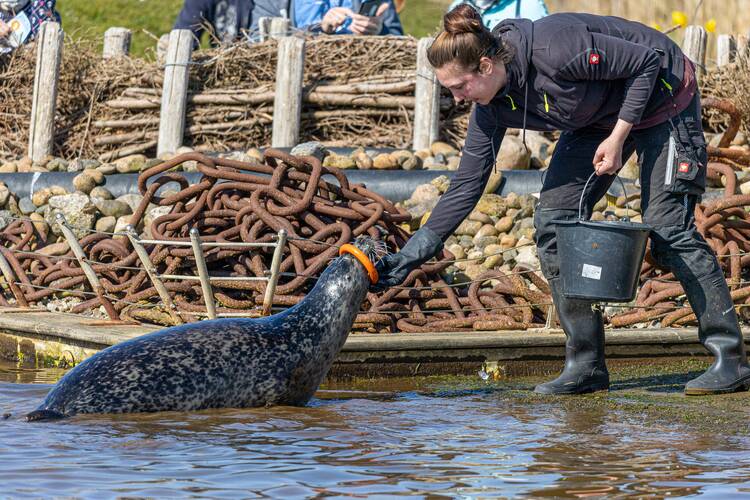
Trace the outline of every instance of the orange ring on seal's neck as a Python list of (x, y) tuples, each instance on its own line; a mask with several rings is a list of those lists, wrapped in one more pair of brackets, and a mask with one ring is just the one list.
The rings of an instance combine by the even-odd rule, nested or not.
[(341, 246), (339, 251), (339, 255), (343, 255), (344, 253), (348, 253), (355, 257), (365, 268), (372, 284), (378, 283), (379, 277), (378, 272), (369, 258), (365, 254), (364, 252), (355, 246), (347, 243)]

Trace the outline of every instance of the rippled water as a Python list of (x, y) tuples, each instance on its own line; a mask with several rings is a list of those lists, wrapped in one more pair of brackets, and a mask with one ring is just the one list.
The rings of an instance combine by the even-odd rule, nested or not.
[[(344, 384), (321, 391), (309, 407), (114, 416), (86, 416), (53, 423), (25, 423), (21, 416), (37, 406), (61, 372), (47, 371), (21, 371), (0, 364), (0, 411), (13, 414), (0, 422), (0, 497), (35, 498), (42, 496), (94, 498), (134, 497), (287, 498), (320, 496), (363, 497), (406, 495), (421, 497), (604, 496), (709, 494), (716, 497), (750, 492), (750, 435), (736, 422), (745, 422), (747, 395), (735, 395), (729, 408), (681, 409), (681, 397), (671, 394), (642, 401), (637, 394), (626, 397), (614, 390), (607, 395), (560, 399), (529, 395), (526, 381), (486, 384), (478, 379), (424, 379)], [(744, 413), (727, 421), (725, 412)]]

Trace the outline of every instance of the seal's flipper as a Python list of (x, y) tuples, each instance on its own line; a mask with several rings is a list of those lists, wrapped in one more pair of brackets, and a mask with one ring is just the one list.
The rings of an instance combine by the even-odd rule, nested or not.
[(33, 411), (26, 415), (27, 422), (38, 421), (51, 420), (55, 420), (65, 418), (65, 415), (59, 412), (52, 410), (44, 409)]

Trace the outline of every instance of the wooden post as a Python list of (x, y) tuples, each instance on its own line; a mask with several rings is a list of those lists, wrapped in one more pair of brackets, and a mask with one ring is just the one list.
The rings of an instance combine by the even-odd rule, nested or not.
[(440, 85), (427, 58), (427, 51), (433, 40), (432, 38), (423, 38), (418, 41), (417, 54), (414, 119), (413, 140), (413, 146), (414, 150), (428, 149), (432, 143), (438, 139), (440, 111), (439, 103), (440, 97)]
[(207, 310), (208, 319), (216, 319), (216, 310), (215, 301), (205, 260), (198, 230), (192, 227), (189, 232), (192, 247), (196, 263), (196, 265)]
[(266, 288), (264, 296), (264, 300), (261, 314), (264, 316), (268, 316), (271, 314), (273, 299), (278, 281), (281, 262), (283, 254), (283, 248), (286, 243), (287, 238), (287, 234), (286, 230), (282, 229), (278, 232), (276, 246), (273, 254), (270, 272), (271, 272)]
[(164, 73), (157, 152), (157, 156), (166, 153), (174, 153), (183, 143), (187, 97), (189, 69), (193, 44), (193, 37), (190, 30), (173, 30), (170, 34)]
[(717, 66), (721, 67), (730, 63), (733, 62), (736, 56), (737, 48), (734, 36), (729, 34), (723, 34), (718, 36), (717, 43)]
[(37, 37), (37, 46), (36, 63), (29, 138), (29, 156), (33, 162), (40, 162), (47, 156), (52, 154), (54, 142), (54, 121), (59, 73), (59, 68), (62, 56), (63, 42), (64, 35), (59, 23), (44, 22)]
[(691, 60), (696, 66), (696, 79), (700, 80), (701, 75), (705, 74), (705, 64), (707, 37), (707, 33), (703, 27), (694, 25), (686, 27), (683, 43), (682, 50)]
[(131, 30), (120, 27), (111, 27), (105, 31), (104, 35), (103, 50), (103, 59), (110, 59), (128, 55), (130, 47), (132, 34)]
[(260, 40), (262, 42), (267, 40), (270, 38), (276, 39), (289, 35), (290, 25), (290, 19), (281, 17), (261, 17), (258, 23)]
[(300, 119), (302, 104), (302, 91), (305, 51), (305, 42), (304, 38), (292, 36), (279, 37), (278, 46), (276, 80), (272, 134), (272, 147), (291, 147), (297, 144), (299, 139)]
[(747, 59), (750, 54), (750, 38), (746, 35), (738, 35), (737, 40), (737, 56), (736, 54), (737, 59)]
[(258, 24), (259, 36), (259, 41), (263, 42), (268, 40), (270, 29), (270, 23), (273, 18), (264, 16), (259, 18)]

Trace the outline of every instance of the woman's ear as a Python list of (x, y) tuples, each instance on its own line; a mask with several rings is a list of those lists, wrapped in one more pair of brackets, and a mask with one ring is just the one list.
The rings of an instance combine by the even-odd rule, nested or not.
[(478, 70), (480, 74), (485, 75), (489, 75), (493, 72), (494, 65), (491, 59), (487, 57), (481, 57)]

